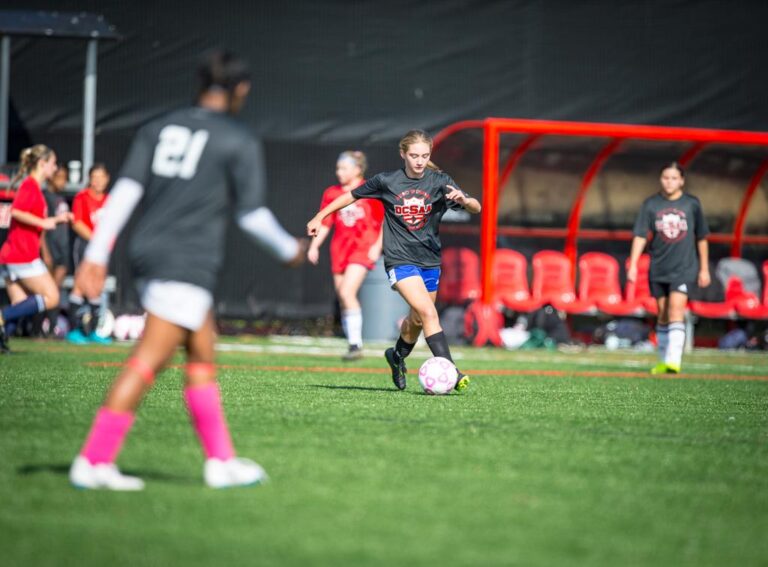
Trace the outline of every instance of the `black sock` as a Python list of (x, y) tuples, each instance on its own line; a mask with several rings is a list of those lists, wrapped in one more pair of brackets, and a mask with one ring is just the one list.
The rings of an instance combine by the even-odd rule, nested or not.
[(84, 314), (84, 299), (81, 297), (70, 295), (68, 299), (68, 317), (70, 326), (70, 330), (75, 330), (81, 328), (82, 318)]
[(453, 362), (450, 352), (447, 340), (443, 331), (441, 331), (426, 338), (426, 341), (433, 355), (432, 356), (445, 358)]
[(400, 335), (395, 346), (395, 350), (398, 355), (401, 359), (405, 359), (412, 351), (415, 345), (407, 342), (406, 343)]
[(86, 322), (83, 324), (83, 328), (86, 335), (89, 335), (95, 331), (98, 324), (101, 307), (101, 300), (99, 299), (95, 301), (86, 300), (85, 306), (87, 310)]

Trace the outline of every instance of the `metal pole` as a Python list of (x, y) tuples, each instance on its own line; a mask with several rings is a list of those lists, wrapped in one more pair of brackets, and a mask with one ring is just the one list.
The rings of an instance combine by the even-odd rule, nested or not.
[(11, 48), (10, 36), (5, 35), (0, 40), (0, 166), (7, 162), (9, 124), (9, 99), (10, 77), (10, 46)]
[(84, 82), (83, 127), (82, 152), (82, 165), (83, 179), (85, 180), (88, 171), (93, 164), (94, 160), (94, 148), (96, 113), (97, 58), (98, 50), (98, 40), (92, 39), (88, 41), (86, 59), (86, 64)]

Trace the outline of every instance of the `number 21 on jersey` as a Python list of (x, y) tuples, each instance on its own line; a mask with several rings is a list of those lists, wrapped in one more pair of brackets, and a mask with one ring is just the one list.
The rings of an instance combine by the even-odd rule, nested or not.
[(209, 138), (209, 133), (206, 129), (193, 132), (188, 128), (176, 125), (167, 125), (160, 131), (158, 144), (155, 149), (152, 165), (153, 174), (164, 177), (178, 177), (184, 179), (192, 179), (196, 172), (198, 163)]

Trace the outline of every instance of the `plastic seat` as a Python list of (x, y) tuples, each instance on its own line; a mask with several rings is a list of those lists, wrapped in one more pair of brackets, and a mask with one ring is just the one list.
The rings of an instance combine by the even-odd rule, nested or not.
[[(635, 282), (626, 281), (624, 297), (621, 301), (616, 302), (614, 297), (598, 301), (598, 309), (603, 312), (615, 316), (643, 316), (647, 314), (656, 314), (658, 310), (656, 300), (650, 294), (649, 276), (650, 258), (649, 254), (642, 254), (638, 261), (637, 274)], [(625, 264), (626, 271), (630, 267), (628, 258)]]
[(743, 298), (737, 301), (736, 305), (736, 309), (739, 316), (750, 319), (768, 319), (768, 259), (762, 264), (763, 280), (763, 291), (762, 304), (752, 298)]
[(594, 302), (579, 300), (576, 296), (572, 274), (572, 265), (570, 259), (561, 252), (545, 250), (535, 254), (533, 258), (533, 279), (532, 294), (535, 299), (571, 314), (589, 313), (595, 310)]
[(495, 251), (493, 267), (493, 275), (497, 300), (510, 310), (521, 312), (532, 312), (542, 306), (542, 302), (532, 297), (529, 289), (527, 275), (527, 260), (522, 254), (510, 249), (499, 249)]
[[(619, 266), (617, 260), (608, 254), (597, 252), (590, 252), (581, 256), (579, 260), (579, 275), (578, 298), (583, 301), (593, 302), (601, 310), (613, 308), (622, 312), (622, 298), (619, 277)], [(631, 314), (631, 310), (625, 314)]]
[(477, 253), (471, 249), (462, 247), (463, 248), (448, 248), (442, 251), (442, 258), (440, 284), (438, 290), (438, 301), (445, 304), (463, 305), (479, 297), (481, 288), (479, 273), (479, 258)]
[(689, 304), (691, 311), (698, 316), (706, 318), (719, 319), (735, 319), (737, 316), (737, 306), (746, 302), (754, 306), (758, 305), (759, 301), (753, 293), (745, 291), (742, 280), (732, 275), (726, 283), (725, 297), (725, 301), (721, 302), (691, 301)]

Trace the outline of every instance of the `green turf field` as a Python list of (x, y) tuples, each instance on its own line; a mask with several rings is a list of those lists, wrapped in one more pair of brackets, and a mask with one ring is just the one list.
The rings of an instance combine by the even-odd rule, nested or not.
[[(0, 358), (0, 564), (8, 566), (383, 565), (541, 565), (767, 565), (768, 556), (768, 356), (701, 352), (686, 358), (687, 376), (663, 379), (646, 377), (652, 355), (598, 351), (568, 354), (459, 349), (460, 366), (474, 375), (469, 393), (436, 398), (421, 395), (414, 375), (406, 392), (393, 390), (378, 352), (351, 367), (339, 362), (342, 342), (273, 340), (227, 342), (219, 357), (222, 390), (238, 453), (261, 462), (273, 479), (264, 487), (215, 491), (202, 486), (201, 453), (187, 421), (180, 394), (181, 370), (167, 369), (145, 402), (118, 464), (148, 481), (145, 493), (80, 492), (68, 486), (66, 471), (127, 348), (70, 347), (60, 343), (13, 340), (14, 355)], [(426, 350), (415, 351), (411, 371), (426, 357)]]

